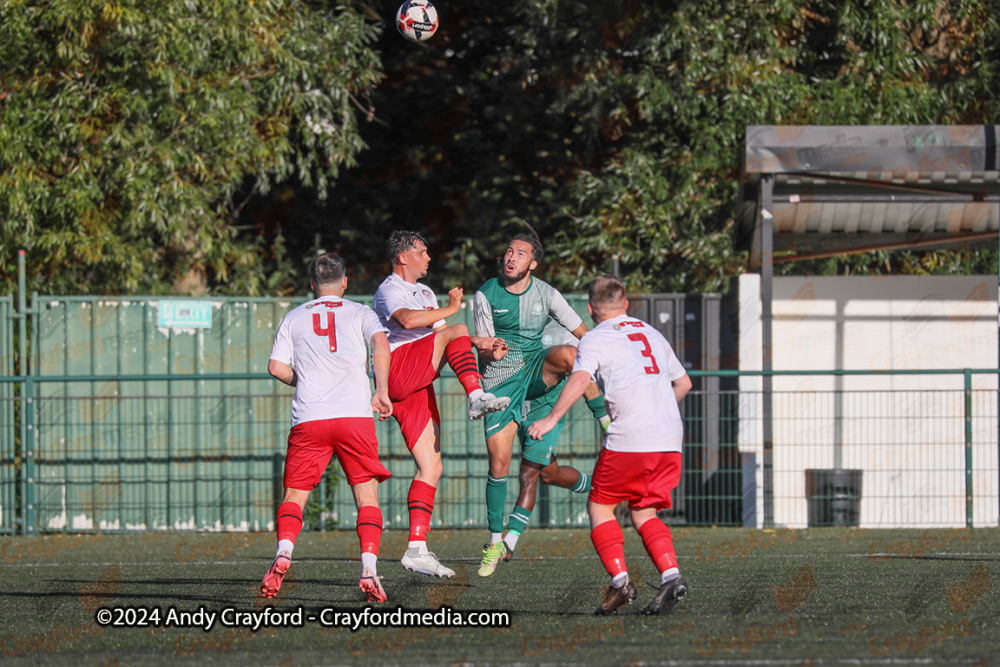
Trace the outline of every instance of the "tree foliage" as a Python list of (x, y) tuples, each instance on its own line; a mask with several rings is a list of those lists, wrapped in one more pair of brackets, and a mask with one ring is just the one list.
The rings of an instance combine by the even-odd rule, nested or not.
[[(379, 43), (387, 77), (372, 93), (373, 120), (361, 126), (368, 148), (331, 189), (329, 215), (338, 222), (323, 229), (298, 224), (317, 208), (302, 205), (286, 223), (284, 241), (303, 259), (318, 249), (337, 250), (354, 260), (355, 291), (372, 291), (389, 267), (381, 255), (381, 241), (392, 228), (407, 227), (431, 233), (438, 261), (428, 279), (440, 289), (458, 282), (472, 290), (494, 273), (494, 261), (510, 235), (529, 225), (546, 241), (549, 253), (540, 273), (562, 288), (579, 291), (596, 272), (611, 270), (615, 257), (632, 291), (713, 291), (726, 289), (728, 278), (748, 268), (734, 233), (743, 139), (748, 124), (914, 124), (995, 122), (998, 18), (987, 0), (915, 2), (688, 1), (659, 3), (560, 1), (504, 5), (476, 0), (439, 3), (443, 27), (429, 43), (413, 46), (388, 30)], [(782, 264), (777, 271), (869, 272), (952, 271), (958, 266), (992, 272), (996, 255), (977, 251), (960, 256), (946, 251), (862, 255), (819, 262)]]
[[(33, 264), (46, 267), (46, 284), (123, 292), (164, 288), (194, 267), (203, 267), (209, 289), (239, 293), (288, 293), (307, 289), (305, 267), (318, 250), (337, 251), (349, 259), (353, 293), (371, 293), (389, 269), (381, 248), (390, 229), (409, 228), (429, 234), (435, 258), (428, 281), (439, 290), (460, 282), (470, 291), (495, 273), (494, 258), (526, 223), (544, 239), (549, 253), (540, 274), (563, 289), (578, 290), (616, 260), (633, 291), (717, 291), (747, 265), (734, 235), (743, 137), (748, 124), (916, 124), (996, 122), (1000, 31), (996, 0), (812, 0), (531, 1), (511, 4), (472, 0), (437, 2), (442, 27), (426, 44), (407, 43), (391, 26), (396, 3), (355, 2), (339, 9), (303, 2), (126, 5), (60, 0), (43, 6), (5, 2), (0, 53), (9, 63), (0, 110), (0, 214), (16, 229), (0, 231), (0, 255), (7, 259), (17, 243), (30, 243)], [(945, 272), (994, 270), (996, 254), (975, 252), (878, 253), (777, 266), (779, 272)]]
[[(997, 35), (997, 16), (987, 11), (987, 3), (949, 2), (788, 2), (754, 3), (730, 0), (722, 2), (686, 2), (675, 10), (658, 12), (647, 6), (643, 25), (654, 27), (633, 38), (639, 56), (631, 60), (624, 78), (634, 109), (628, 140), (619, 160), (602, 172), (582, 175), (575, 186), (577, 221), (559, 237), (559, 252), (566, 262), (566, 279), (577, 287), (581, 259), (591, 253), (620, 255), (630, 285), (637, 290), (697, 291), (725, 289), (726, 279), (747, 265), (744, 257), (735, 257), (734, 230), (744, 128), (748, 125), (812, 124), (817, 125), (990, 123), (989, 82), (997, 79), (997, 60), (987, 54), (989, 35)], [(855, 264), (855, 270), (881, 271), (886, 258), (875, 254), (802, 266), (786, 265), (783, 271), (816, 270), (833, 273)]]
[(232, 197), (241, 187), (265, 193), (273, 183), (293, 180), (322, 194), (362, 147), (353, 110), (358, 95), (380, 79), (380, 59), (371, 45), (380, 28), (355, 9), (299, 0), (195, 0), (150, 3), (133, 0), (59, 0), (40, 2), (0, 1), (0, 59), (3, 63), (0, 100), (0, 257), (7, 286), (16, 279), (13, 258), (18, 248), (26, 248), (34, 288), (56, 293), (196, 291), (219, 285), (237, 292), (266, 292), (268, 275), (259, 239), (238, 230), (239, 204)]

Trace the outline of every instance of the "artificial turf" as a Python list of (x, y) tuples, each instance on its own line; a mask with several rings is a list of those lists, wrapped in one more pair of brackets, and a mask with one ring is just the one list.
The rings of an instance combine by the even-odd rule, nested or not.
[[(385, 532), (378, 566), (390, 602), (372, 608), (430, 611), (446, 606), (459, 611), (510, 611), (510, 627), (368, 627), (355, 631), (321, 624), (323, 609), (360, 612), (366, 607), (357, 583), (361, 569), (355, 532), (302, 533), (297, 543), (292, 568), (276, 601), (264, 601), (256, 591), (274, 553), (274, 535), (257, 533), (207, 533), (0, 536), (0, 647), (4, 663), (20, 660), (33, 664), (116, 665), (202, 664), (291, 666), (348, 664), (443, 665), (515, 664), (684, 665), (954, 664), (981, 667), (1000, 664), (1000, 601), (993, 582), (999, 575), (1000, 529), (865, 530), (842, 528), (764, 531), (726, 528), (682, 528), (673, 530), (680, 567), (691, 592), (667, 617), (642, 615), (659, 581), (636, 533), (626, 528), (626, 555), (632, 580), (641, 586), (638, 599), (614, 617), (592, 616), (608, 580), (585, 530), (528, 528), (512, 560), (487, 579), (476, 575), (485, 530), (433, 530), (428, 545), (457, 575), (452, 579), (435, 579), (403, 570), (398, 562), (406, 543), (405, 531)], [(162, 627), (168, 612), (260, 611), (265, 605), (318, 618), (299, 627), (264, 627), (256, 632), (216, 622), (209, 632), (197, 627)], [(94, 615), (99, 608), (158, 610), (161, 627), (100, 627)]]

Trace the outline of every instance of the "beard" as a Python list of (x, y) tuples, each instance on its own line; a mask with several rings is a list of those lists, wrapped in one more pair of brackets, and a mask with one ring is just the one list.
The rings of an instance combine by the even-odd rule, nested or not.
[(530, 272), (527, 268), (519, 271), (515, 268), (513, 272), (508, 272), (505, 265), (502, 268), (502, 278), (504, 283), (508, 285), (511, 284), (516, 283), (524, 279)]

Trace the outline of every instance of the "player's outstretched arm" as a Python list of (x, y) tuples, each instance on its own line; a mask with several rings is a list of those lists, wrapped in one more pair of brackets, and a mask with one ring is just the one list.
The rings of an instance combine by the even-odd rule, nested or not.
[(295, 386), (297, 382), (297, 375), (291, 366), (283, 362), (273, 359), (269, 360), (268, 369), (269, 374), (278, 380), (290, 386)]
[(528, 429), (528, 433), (531, 438), (539, 440), (546, 434), (553, 429), (558, 422), (584, 393), (591, 381), (589, 372), (583, 371), (576, 371), (570, 375), (550, 413), (543, 418), (533, 423)]
[(379, 413), (379, 420), (384, 421), (392, 415), (393, 407), (388, 395), (387, 389), (390, 364), (390, 350), (387, 335), (383, 332), (376, 332), (371, 339), (373, 367), (376, 381), (376, 390), (371, 403), (373, 409)]
[(448, 297), (449, 301), (448, 305), (432, 310), (420, 310), (401, 308), (393, 312), (391, 316), (397, 323), (405, 329), (413, 329), (433, 326), (437, 322), (459, 312), (464, 294), (464, 290), (460, 287), (456, 287), (449, 290)]

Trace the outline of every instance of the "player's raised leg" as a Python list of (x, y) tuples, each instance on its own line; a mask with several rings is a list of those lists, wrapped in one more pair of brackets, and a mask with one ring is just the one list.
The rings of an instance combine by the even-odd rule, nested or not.
[(455, 324), (436, 331), (432, 365), (440, 371), (446, 363), (454, 372), (470, 400), (469, 419), (478, 420), (487, 414), (502, 410), (510, 404), (510, 398), (504, 396), (498, 397), (483, 390), (481, 386), (482, 377), (479, 372), (477, 359), (473, 351), (472, 339), (465, 324)]
[(641, 509), (631, 509), (632, 523), (641, 536), (645, 549), (661, 575), (659, 592), (643, 611), (648, 614), (669, 614), (680, 600), (688, 594), (688, 584), (680, 574), (670, 530), (657, 516), (655, 508), (649, 507)]
[(303, 526), (302, 510), (310, 495), (310, 491), (286, 488), (282, 502), (278, 508), (276, 519), (276, 529), (278, 542), (276, 556), (261, 583), (261, 593), (264, 597), (273, 598), (278, 594), (284, 578), (291, 566), (291, 558), (295, 542)]
[(433, 552), (427, 550), (427, 533), (429, 532), (437, 485), (443, 470), (439, 441), (439, 428), (434, 421), (430, 421), (412, 449), (411, 453), (417, 466), (417, 472), (408, 492), (409, 534), (407, 549), (401, 560), (402, 567), (416, 572), (434, 576), (449, 577), (454, 576), (455, 572), (441, 564)]
[(378, 481), (373, 478), (363, 483), (352, 486), (358, 511), (356, 528), (360, 544), (362, 567), (359, 588), (365, 593), (368, 602), (385, 602), (387, 597), (377, 573), (377, 560), (383, 526), (383, 519), (378, 500)]
[(591, 539), (601, 561), (608, 573), (612, 578), (611, 585), (604, 594), (601, 605), (594, 612), (598, 615), (611, 614), (621, 607), (632, 602), (637, 594), (637, 590), (629, 579), (624, 556), (624, 537), (620, 526), (614, 517), (614, 505), (599, 504), (591, 500), (587, 503), (591, 526)]

